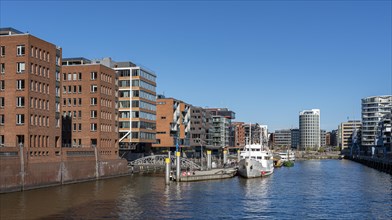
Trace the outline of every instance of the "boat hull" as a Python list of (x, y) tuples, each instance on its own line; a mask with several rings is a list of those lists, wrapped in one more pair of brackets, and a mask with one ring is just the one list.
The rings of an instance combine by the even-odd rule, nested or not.
[(272, 174), (274, 170), (273, 163), (273, 161), (265, 161), (267, 162), (267, 166), (263, 166), (263, 164), (257, 160), (253, 159), (245, 158), (247, 159), (241, 159), (238, 166), (238, 174), (243, 177), (246, 178), (253, 178), (267, 176)]

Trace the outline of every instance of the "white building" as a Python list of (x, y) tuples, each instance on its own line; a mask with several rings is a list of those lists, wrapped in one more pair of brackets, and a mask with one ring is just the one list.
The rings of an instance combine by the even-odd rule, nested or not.
[(321, 144), (320, 135), (320, 110), (318, 109), (313, 109), (309, 110), (305, 110), (301, 112), (300, 113), (299, 118), (300, 140), (300, 150), (304, 150), (307, 148), (316, 149), (316, 150), (320, 148)]
[(389, 113), (391, 113), (392, 107), (392, 98), (391, 94), (386, 96), (377, 96), (367, 97), (362, 99), (362, 129), (361, 133), (362, 141), (362, 146), (371, 147), (375, 145), (375, 141), (376, 137), (377, 127), (382, 118)]

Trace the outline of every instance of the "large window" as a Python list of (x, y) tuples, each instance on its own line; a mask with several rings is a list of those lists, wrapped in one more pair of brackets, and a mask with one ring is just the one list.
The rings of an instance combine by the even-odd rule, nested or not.
[(19, 90), (24, 90), (25, 86), (25, 81), (21, 79), (22, 80), (17, 80), (16, 83), (16, 89)]
[(4, 114), (0, 114), (0, 125), (4, 125), (5, 121), (5, 117)]
[(98, 90), (98, 86), (96, 85), (91, 85), (91, 91), (90, 89), (91, 93), (96, 93)]
[(95, 98), (91, 98), (90, 100), (90, 104), (93, 105), (97, 105), (98, 101), (97, 103), (97, 98), (93, 97)]
[(95, 110), (91, 110), (90, 113), (90, 117), (92, 118), (96, 118), (97, 116), (97, 111)]
[(16, 117), (16, 124), (19, 125), (23, 125), (25, 120), (24, 114), (17, 114)]
[(25, 55), (25, 46), (23, 45), (18, 45), (17, 48), (17, 56), (21, 56)]
[(91, 80), (96, 80), (98, 75), (97, 72), (91, 72)]
[(0, 80), (0, 91), (6, 90), (5, 89), (5, 80)]
[(4, 97), (0, 97), (0, 108), (4, 108), (5, 104), (5, 98)]
[(97, 131), (97, 124), (95, 123), (91, 123), (90, 125), (91, 131)]
[(23, 73), (25, 70), (25, 63), (23, 62), (18, 62), (17, 65), (17, 73)]
[(23, 97), (17, 97), (16, 102), (16, 106), (19, 107), (24, 107), (25, 105), (25, 98)]
[(5, 72), (5, 63), (0, 63), (0, 71), (3, 75)]

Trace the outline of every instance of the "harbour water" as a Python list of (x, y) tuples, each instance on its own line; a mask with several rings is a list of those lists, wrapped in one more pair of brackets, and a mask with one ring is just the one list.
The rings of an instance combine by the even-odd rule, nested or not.
[(294, 167), (288, 168), (283, 167), (275, 170), (274, 174), (266, 178), (246, 179), (238, 177), (230, 179), (196, 182), (180, 183), (172, 182), (169, 186), (165, 185), (164, 175), (152, 175), (146, 176), (136, 175), (112, 179), (68, 185), (0, 195), (0, 219), (244, 219), (374, 219), (392, 219), (392, 180), (390, 175), (348, 160), (311, 160), (296, 162)]

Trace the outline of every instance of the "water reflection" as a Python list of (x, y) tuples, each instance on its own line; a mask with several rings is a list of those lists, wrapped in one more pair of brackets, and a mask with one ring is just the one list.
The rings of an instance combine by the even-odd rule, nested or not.
[(392, 219), (392, 195), (391, 176), (349, 161), (328, 160), (330, 161), (313, 161), (297, 162), (294, 167), (276, 169), (274, 174), (265, 178), (245, 179), (236, 177), (231, 179), (189, 183), (179, 183), (173, 182), (167, 186), (163, 176), (131, 176), (92, 182), (55, 187), (0, 195), (0, 219), (151, 219), (212, 219), (243, 218), (304, 219)]

